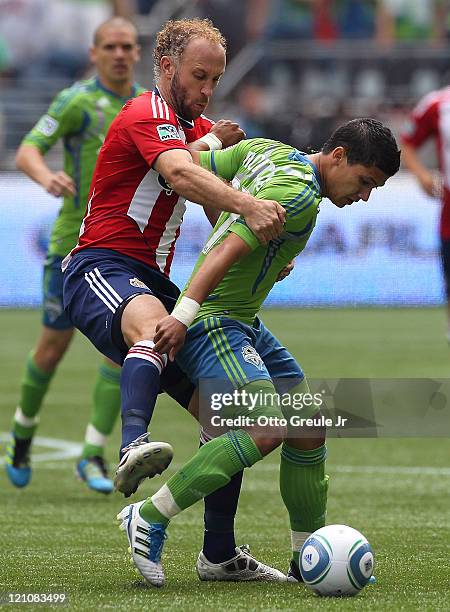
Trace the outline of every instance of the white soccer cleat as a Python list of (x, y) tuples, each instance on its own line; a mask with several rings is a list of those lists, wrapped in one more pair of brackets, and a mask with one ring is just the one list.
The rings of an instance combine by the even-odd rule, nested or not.
[(162, 524), (156, 523), (148, 523), (139, 515), (139, 510), (145, 500), (134, 504), (127, 506), (117, 515), (117, 519), (120, 523), (119, 528), (126, 532), (130, 546), (128, 550), (131, 552), (131, 560), (139, 572), (147, 582), (156, 587), (163, 587), (165, 579), (164, 572), (160, 560), (162, 551), (166, 537), (165, 528)]
[(236, 548), (236, 556), (224, 562), (216, 564), (209, 562), (201, 550), (199, 554), (197, 561), (196, 567), (199, 578), (203, 581), (270, 581), (287, 582), (287, 576), (280, 571), (264, 564), (255, 559), (251, 554), (247, 545), (244, 545)]
[(116, 470), (114, 478), (114, 488), (128, 497), (136, 491), (139, 485), (144, 479), (153, 477), (157, 474), (161, 474), (169, 465), (173, 457), (173, 449), (170, 444), (163, 442), (147, 442), (147, 433), (140, 436), (123, 449), (124, 453), (122, 458)]

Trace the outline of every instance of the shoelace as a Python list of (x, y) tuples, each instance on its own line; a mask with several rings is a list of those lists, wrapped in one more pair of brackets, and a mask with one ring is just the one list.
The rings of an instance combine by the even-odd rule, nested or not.
[(161, 554), (165, 539), (167, 539), (167, 535), (165, 531), (165, 526), (158, 524), (156, 525), (150, 525), (149, 534), (146, 539), (148, 543), (149, 549), (149, 560), (155, 563), (160, 563)]
[(148, 439), (149, 433), (145, 433), (143, 434), (142, 434), (137, 438), (131, 442), (125, 447), (122, 449), (122, 453), (123, 453), (143, 444), (144, 443), (148, 442)]
[(261, 570), (266, 571), (270, 571), (271, 568), (263, 563), (257, 560), (250, 552), (250, 548), (248, 544), (244, 544), (238, 547), (238, 549), (242, 551), (246, 556), (251, 558), (252, 559), (257, 562)]
[(246, 555), (256, 560), (250, 552), (250, 548), (248, 544), (244, 544), (240, 546), (237, 548), (241, 551)]

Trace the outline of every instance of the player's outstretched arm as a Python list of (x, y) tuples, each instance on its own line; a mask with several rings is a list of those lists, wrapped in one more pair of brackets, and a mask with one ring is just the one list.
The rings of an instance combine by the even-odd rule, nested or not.
[(438, 175), (434, 173), (424, 166), (419, 157), (415, 148), (407, 143), (403, 143), (402, 148), (402, 160), (404, 164), (416, 177), (425, 193), (431, 196), (440, 197), (441, 193), (441, 182)]
[(61, 171), (55, 173), (48, 167), (41, 152), (35, 146), (27, 144), (22, 144), (17, 151), (15, 160), (17, 168), (25, 173), (33, 180), (44, 188), (49, 193), (57, 197), (62, 196), (75, 194), (75, 185), (72, 179), (65, 172)]
[(230, 233), (223, 242), (210, 251), (193, 277), (186, 291), (172, 313), (157, 324), (155, 338), (155, 350), (161, 354), (168, 354), (170, 361), (174, 360), (176, 354), (183, 345), (187, 329), (194, 319), (202, 303), (214, 290), (234, 263), (250, 252), (251, 248), (236, 234)]
[(264, 244), (278, 237), (283, 230), (283, 224), (285, 220), (285, 209), (274, 200), (260, 200), (246, 193), (232, 189), (211, 173), (193, 163), (193, 159), (187, 151), (180, 149), (172, 149), (160, 154), (154, 166), (155, 170), (161, 174), (169, 185), (179, 194), (191, 201), (220, 210), (236, 213), (244, 217), (248, 225), (260, 242)]

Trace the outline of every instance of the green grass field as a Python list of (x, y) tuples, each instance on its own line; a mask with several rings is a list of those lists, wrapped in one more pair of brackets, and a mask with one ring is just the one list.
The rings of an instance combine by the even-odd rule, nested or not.
[[(172, 521), (164, 558), (168, 585), (159, 590), (145, 586), (128, 560), (126, 538), (115, 526), (115, 515), (126, 504), (118, 493), (105, 498), (89, 491), (74, 478), (74, 458), (58, 458), (56, 449), (36, 444), (33, 480), (25, 490), (14, 490), (1, 467), (0, 480), (1, 527), (0, 592), (67, 593), (69, 609), (226, 611), (281, 610), (450, 610), (450, 498), (450, 439), (330, 439), (328, 469), (330, 476), (328, 523), (346, 523), (365, 533), (375, 551), (377, 584), (368, 587), (353, 599), (317, 598), (302, 585), (226, 584), (200, 583), (195, 572), (195, 563), (202, 539), (202, 508), (200, 503)], [(450, 351), (443, 337), (444, 313), (440, 310), (366, 310), (346, 310), (266, 311), (264, 321), (300, 361), (309, 377), (359, 377), (450, 378)], [(287, 515), (280, 499), (277, 480), (277, 452), (246, 474), (237, 521), (238, 543), (249, 543), (255, 556), (285, 571), (289, 560), (289, 536)], [(88, 342), (78, 336), (53, 383), (41, 415), (40, 437), (76, 442), (82, 439), (90, 408), (90, 394), (98, 357)], [(38, 333), (39, 313), (26, 311), (0, 311), (0, 331), (2, 340), (0, 390), (0, 431), (7, 432), (18, 395), (18, 387), (24, 360)], [(162, 399), (158, 403), (151, 436), (171, 442), (175, 449), (175, 467), (191, 455), (197, 446), (197, 429), (191, 418), (169, 400)], [(173, 470), (173, 466), (161, 477), (143, 484), (134, 501), (153, 493)], [(108, 448), (108, 459), (115, 461), (119, 438), (117, 429)]]

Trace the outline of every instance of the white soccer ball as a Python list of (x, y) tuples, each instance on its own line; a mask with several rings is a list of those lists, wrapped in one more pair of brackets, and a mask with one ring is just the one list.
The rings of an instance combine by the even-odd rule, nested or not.
[(315, 531), (305, 542), (300, 552), (300, 571), (306, 585), (312, 589), (316, 594), (323, 596), (352, 596), (357, 594), (369, 581), (373, 573), (374, 565), (374, 556), (370, 545), (365, 537), (358, 531), (346, 525), (329, 525)]

